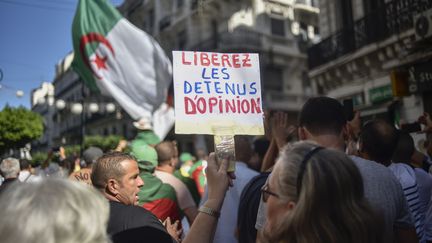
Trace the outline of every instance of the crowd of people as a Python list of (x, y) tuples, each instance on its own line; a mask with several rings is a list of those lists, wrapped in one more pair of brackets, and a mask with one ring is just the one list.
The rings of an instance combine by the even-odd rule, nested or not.
[(432, 242), (432, 175), (428, 172), (432, 162), (432, 120), (428, 113), (419, 116), (418, 122), (423, 124), (426, 148), (422, 150), (416, 146), (412, 134), (400, 129), (387, 120), (375, 119), (362, 122), (360, 111), (350, 121), (341, 103), (330, 97), (313, 97), (303, 105), (296, 123), (284, 112), (265, 113), (264, 121), (266, 135), (261, 137), (235, 136), (235, 172), (227, 172), (230, 158), (217, 159), (214, 153), (207, 154), (204, 150), (190, 151), (179, 151), (175, 141), (162, 141), (154, 134), (149, 120), (141, 120), (133, 124), (140, 131), (132, 142), (121, 141), (112, 151), (103, 151), (95, 146), (84, 150), (82, 157), (67, 156), (61, 147), (55, 164), (52, 153), (40, 168), (32, 168), (30, 161), (8, 157), (1, 161), (0, 172), (4, 179), (0, 187), (0, 234), (3, 242), (174, 242), (197, 243), (214, 242), (219, 243), (280, 242), (301, 243), (320, 242), (353, 243), (404, 242)]

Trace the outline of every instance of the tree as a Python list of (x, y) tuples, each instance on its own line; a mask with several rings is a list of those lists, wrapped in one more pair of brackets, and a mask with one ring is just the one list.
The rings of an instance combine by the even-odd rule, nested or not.
[(38, 114), (31, 111), (23, 107), (13, 108), (6, 105), (4, 109), (0, 113), (0, 152), (4, 152), (10, 149), (15, 149), (23, 147), (26, 144), (32, 141), (41, 137), (43, 133), (43, 122), (42, 117)]
[(106, 152), (115, 149), (119, 142), (122, 138), (121, 136), (114, 135), (106, 136), (95, 135), (91, 136), (85, 136), (84, 143), (84, 147), (87, 148), (91, 146), (95, 146), (100, 148), (104, 151)]

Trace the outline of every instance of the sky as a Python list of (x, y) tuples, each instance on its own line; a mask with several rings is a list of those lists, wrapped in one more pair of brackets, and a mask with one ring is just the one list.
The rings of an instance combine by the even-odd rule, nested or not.
[[(0, 0), (0, 110), (2, 110), (6, 104), (13, 107), (24, 106), (30, 108), (31, 91), (41, 86), (42, 82), (52, 82), (54, 78), (55, 68), (55, 64), (64, 58), (72, 49), (72, 36), (71, 31), (73, 19), (78, 0)], [(124, 1), (122, 0), (108, 0), (116, 7)], [(16, 92), (21, 89), (25, 94), (21, 97), (17, 97)]]

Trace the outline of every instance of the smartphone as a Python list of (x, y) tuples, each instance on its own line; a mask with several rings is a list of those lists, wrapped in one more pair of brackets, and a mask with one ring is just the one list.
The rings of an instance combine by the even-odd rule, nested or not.
[(412, 123), (401, 124), (401, 130), (402, 130), (408, 133), (413, 133), (421, 131), (421, 127), (420, 123), (416, 122)]
[(349, 99), (344, 99), (343, 102), (343, 106), (345, 115), (348, 121), (350, 121), (354, 118), (354, 114), (353, 99), (351, 98)]

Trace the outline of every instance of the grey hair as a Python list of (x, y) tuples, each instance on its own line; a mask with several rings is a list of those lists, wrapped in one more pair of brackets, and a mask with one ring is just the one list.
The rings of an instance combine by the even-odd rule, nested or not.
[(97, 191), (93, 188), (77, 182), (69, 181), (65, 179), (45, 179), (38, 182), (12, 185), (0, 194), (0, 207), (2, 211), (2, 220), (0, 220), (0, 233), (3, 243), (16, 243), (20, 242), (33, 243), (37, 243), (41, 242), (48, 243), (105, 243), (110, 242), (106, 230), (109, 214), (109, 205), (106, 199)]
[(19, 160), (11, 157), (8, 158), (4, 159), (3, 159), (0, 165), (0, 170), (2, 174), (5, 179), (10, 178), (14, 178), (18, 177), (20, 170), (20, 165)]

